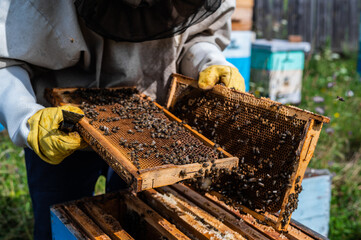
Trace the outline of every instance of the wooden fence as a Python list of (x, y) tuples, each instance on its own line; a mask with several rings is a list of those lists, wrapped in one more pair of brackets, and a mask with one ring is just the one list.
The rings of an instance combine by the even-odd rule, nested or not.
[(290, 35), (301, 35), (304, 41), (309, 41), (312, 45), (312, 49), (319, 50), (326, 47), (328, 43), (334, 52), (348, 52), (358, 50), (359, 36), (359, 28), (361, 5), (361, 0), (256, 0), (254, 8), (254, 28), (259, 38), (265, 38), (269, 39), (276, 38), (286, 39)]

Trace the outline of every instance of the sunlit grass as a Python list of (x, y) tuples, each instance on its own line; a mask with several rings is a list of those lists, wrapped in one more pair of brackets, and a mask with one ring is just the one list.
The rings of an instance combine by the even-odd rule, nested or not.
[[(303, 90), (303, 100), (300, 107), (313, 111), (324, 111), (324, 115), (329, 116), (331, 120), (330, 124), (324, 125), (314, 156), (310, 164), (311, 167), (318, 168), (327, 168), (336, 175), (333, 177), (332, 186), (331, 215), (329, 239), (361, 239), (361, 84), (360, 79), (356, 71), (356, 57), (354, 56), (347, 59), (333, 59), (334, 56), (327, 52), (321, 55), (315, 55), (307, 65), (304, 73)], [(325, 100), (322, 102), (318, 102), (313, 98), (317, 96)], [(344, 101), (340, 101), (338, 97), (343, 97)]]

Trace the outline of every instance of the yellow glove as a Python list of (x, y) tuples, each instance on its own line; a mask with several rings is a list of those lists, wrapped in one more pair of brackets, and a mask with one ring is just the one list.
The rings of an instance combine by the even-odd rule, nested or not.
[(199, 77), (198, 84), (201, 89), (207, 90), (213, 88), (215, 84), (219, 82), (220, 81), (225, 84), (226, 87), (233, 88), (239, 91), (244, 92), (245, 90), (245, 86), (244, 79), (240, 73), (239, 72), (237, 68), (228, 66), (218, 65), (213, 65), (200, 72)]
[(74, 106), (66, 105), (66, 106), (46, 108), (40, 110), (31, 117), (29, 118), (28, 123), (30, 126), (30, 132), (27, 138), (28, 143), (41, 159), (50, 164), (58, 164), (65, 158), (70, 155), (76, 150), (86, 147), (87, 145), (77, 132), (66, 133), (58, 129), (59, 125), (63, 119), (62, 110), (72, 111), (77, 113), (84, 114), (82, 110)]

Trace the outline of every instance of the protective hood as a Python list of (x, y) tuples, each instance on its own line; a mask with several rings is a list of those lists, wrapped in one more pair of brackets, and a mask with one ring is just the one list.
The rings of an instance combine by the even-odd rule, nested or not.
[(75, 5), (80, 16), (86, 23), (87, 27), (106, 38), (118, 41), (139, 42), (172, 37), (183, 32), (188, 28), (193, 25), (200, 22), (209, 16), (217, 10), (221, 4), (222, 0), (75, 0)]

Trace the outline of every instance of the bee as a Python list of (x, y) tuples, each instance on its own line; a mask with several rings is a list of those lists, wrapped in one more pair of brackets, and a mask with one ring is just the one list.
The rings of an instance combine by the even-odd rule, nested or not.
[(293, 121), (297, 116), (297, 114), (292, 115), (294, 116), (290, 116), (286, 118), (288, 121)]
[(343, 97), (337, 96), (337, 98), (336, 99), (343, 102), (345, 101)]
[(204, 164), (201, 166), (205, 168), (209, 166), (209, 163), (205, 162), (206, 163), (202, 163)]
[(258, 180), (255, 178), (252, 178), (248, 179), (249, 184), (250, 183), (255, 182)]

